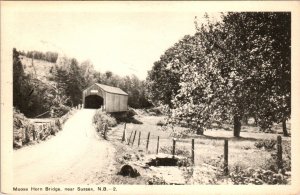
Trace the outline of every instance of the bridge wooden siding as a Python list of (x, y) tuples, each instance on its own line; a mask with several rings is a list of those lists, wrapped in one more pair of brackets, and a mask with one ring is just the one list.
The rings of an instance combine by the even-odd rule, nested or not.
[(95, 95), (100, 97), (104, 99), (103, 100), (102, 110), (108, 112), (120, 112), (127, 111), (128, 109), (128, 94), (119, 88), (101, 84), (95, 83), (83, 91), (83, 106), (86, 107), (86, 104), (88, 100), (86, 98), (90, 96), (95, 96)]

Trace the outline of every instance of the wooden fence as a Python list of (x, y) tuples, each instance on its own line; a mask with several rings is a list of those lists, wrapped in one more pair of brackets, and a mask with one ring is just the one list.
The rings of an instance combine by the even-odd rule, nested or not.
[[(125, 122), (121, 141), (123, 142), (130, 146), (134, 146), (136, 134), (138, 133), (139, 135), (137, 141), (137, 147), (142, 147), (141, 144), (141, 131), (133, 130), (132, 130), (128, 139), (126, 139), (126, 124)], [(224, 143), (223, 162), (223, 171), (224, 175), (228, 175), (229, 173), (229, 151), (228, 147), (229, 145), (229, 141), (228, 139), (224, 139)], [(277, 140), (277, 165), (278, 169), (282, 169), (283, 168), (282, 147), (282, 137), (278, 135)], [(195, 165), (195, 139), (191, 139), (190, 141), (191, 145), (191, 154), (190, 158), (191, 158), (192, 165)], [(172, 156), (175, 156), (176, 152), (176, 145), (177, 141), (174, 137), (172, 140), (168, 139), (172, 145)], [(148, 152), (149, 148), (150, 136), (151, 132), (148, 132), (146, 137), (145, 151)], [(160, 136), (157, 136), (156, 143), (156, 154), (160, 153), (159, 152), (160, 146)], [(154, 140), (156, 139), (151, 139)]]
[(22, 145), (33, 141), (45, 140), (49, 135), (54, 135), (63, 128), (61, 127), (70, 116), (73, 112), (75, 110), (83, 108), (80, 104), (72, 109), (60, 118), (43, 118), (27, 119), (30, 121), (28, 125), (23, 128), (18, 129), (14, 129), (13, 136), (14, 147), (22, 147)]

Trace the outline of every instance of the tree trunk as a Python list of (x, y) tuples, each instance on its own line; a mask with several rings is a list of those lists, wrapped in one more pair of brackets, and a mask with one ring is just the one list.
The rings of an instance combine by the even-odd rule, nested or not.
[(283, 134), (285, 136), (289, 136), (286, 126), (286, 121), (285, 118), (282, 122)]
[(255, 115), (254, 119), (255, 125), (258, 126), (258, 119)]
[(245, 116), (243, 118), (243, 123), (246, 125), (248, 125), (248, 118), (249, 117)]
[(234, 137), (240, 137), (240, 133), (241, 127), (240, 117), (239, 117), (235, 115), (234, 118)]
[(197, 135), (203, 135), (203, 128), (201, 127), (197, 127), (197, 133), (196, 131)]

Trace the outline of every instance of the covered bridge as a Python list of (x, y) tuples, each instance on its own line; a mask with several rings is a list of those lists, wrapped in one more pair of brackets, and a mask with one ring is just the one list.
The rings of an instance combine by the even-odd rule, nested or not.
[(96, 108), (94, 109), (102, 108), (103, 111), (110, 112), (120, 112), (127, 111), (128, 107), (128, 94), (119, 88), (101, 84), (95, 83), (83, 91), (83, 102), (84, 108)]

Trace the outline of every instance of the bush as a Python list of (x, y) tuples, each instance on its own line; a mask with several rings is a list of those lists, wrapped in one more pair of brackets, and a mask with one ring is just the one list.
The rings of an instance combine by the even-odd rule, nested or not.
[(276, 173), (270, 170), (258, 169), (251, 169), (253, 168), (244, 169), (236, 168), (230, 175), (231, 180), (237, 185), (244, 184), (254, 184), (258, 185), (267, 184), (287, 184), (287, 179), (288, 177), (280, 173)]
[(95, 124), (97, 132), (98, 132), (106, 139), (105, 125), (107, 124), (109, 128), (110, 127), (114, 127), (118, 124), (117, 123), (116, 119), (110, 116), (110, 115), (103, 112), (99, 109), (100, 110), (97, 110), (93, 118), (93, 123)]
[(290, 148), (288, 149), (283, 149), (283, 160), (282, 158), (283, 164), (283, 169), (278, 169), (277, 162), (277, 153), (275, 152), (271, 153), (270, 157), (268, 158), (267, 159), (265, 163), (261, 166), (263, 169), (267, 169), (272, 171), (275, 172), (280, 172), (284, 174), (288, 171), (291, 171), (291, 153)]
[(30, 134), (32, 130), (32, 125), (30, 121), (23, 115), (25, 114), (20, 113), (20, 111), (14, 108), (13, 111), (13, 146), (14, 148), (18, 148), (22, 147), (22, 145), (27, 143), (30, 142)]
[(105, 123), (109, 125), (107, 126), (114, 127), (117, 125), (116, 119), (110, 115), (103, 112), (100, 109), (96, 111), (96, 113), (93, 118), (93, 123), (98, 124), (96, 123), (101, 124), (99, 123), (103, 124)]
[(147, 183), (149, 185), (163, 185), (167, 184), (163, 178), (162, 177), (158, 177), (154, 175), (153, 176), (153, 177), (148, 180)]
[(274, 147), (276, 144), (277, 143), (276, 140), (266, 139), (257, 141), (254, 143), (255, 147), (257, 147), (259, 149), (263, 148), (263, 147), (267, 150), (272, 150), (276, 148)]

